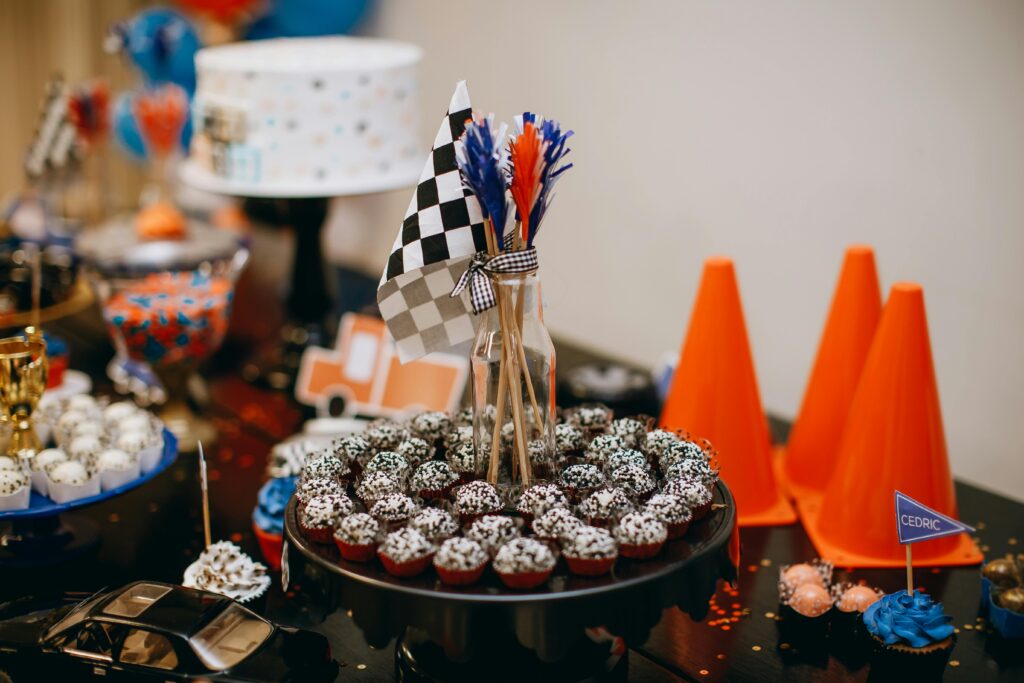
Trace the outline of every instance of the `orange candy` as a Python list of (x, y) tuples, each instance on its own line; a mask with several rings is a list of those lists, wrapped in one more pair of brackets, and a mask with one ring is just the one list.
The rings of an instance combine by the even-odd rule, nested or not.
[(837, 607), (842, 611), (847, 612), (851, 612), (855, 611), (863, 613), (867, 608), (881, 597), (875, 590), (865, 586), (853, 586), (845, 591), (841, 597)]
[(812, 583), (806, 583), (797, 587), (788, 602), (789, 606), (798, 613), (807, 617), (817, 617), (822, 615), (830, 609), (832, 602), (829, 592), (819, 585)]

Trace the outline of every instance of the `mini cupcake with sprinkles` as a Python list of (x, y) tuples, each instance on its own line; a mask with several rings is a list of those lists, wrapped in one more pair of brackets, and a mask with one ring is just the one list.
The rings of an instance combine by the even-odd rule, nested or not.
[(655, 429), (647, 433), (640, 448), (648, 457), (656, 461), (660, 459), (663, 453), (673, 445), (679, 441), (679, 437), (673, 432), (659, 429)]
[(564, 469), (560, 477), (560, 482), (570, 500), (579, 501), (604, 484), (605, 480), (604, 476), (599, 468), (592, 464), (574, 464)]
[(640, 560), (653, 558), (660, 553), (668, 536), (667, 528), (658, 518), (651, 514), (644, 512), (634, 512), (626, 515), (620, 519), (614, 530), (614, 538), (618, 542), (620, 554), (624, 557)]
[(668, 481), (663, 487), (662, 492), (676, 496), (682, 499), (692, 512), (693, 520), (697, 521), (705, 517), (711, 509), (713, 497), (712, 491), (698, 480), (681, 478)]
[(379, 498), (374, 504), (370, 510), (371, 515), (382, 522), (388, 530), (394, 529), (404, 525), (419, 509), (414, 500), (405, 494), (397, 493), (392, 493)]
[(489, 555), (480, 544), (471, 538), (457, 537), (445, 540), (440, 546), (433, 559), (433, 563), (438, 576), (442, 583), (452, 586), (458, 586), (471, 585), (479, 580), (490, 559)]
[(460, 482), (467, 483), (479, 478), (478, 472), (483, 471), (482, 462), (478, 468), (476, 449), (471, 440), (458, 442), (447, 450), (445, 455), (446, 461), (454, 472), (459, 476)]
[(409, 519), (408, 526), (420, 532), (432, 542), (437, 543), (455, 535), (459, 529), (458, 522), (452, 514), (445, 510), (437, 508), (426, 508), (419, 511)]
[(421, 438), (412, 437), (402, 442), (395, 452), (404, 458), (414, 468), (432, 459), (436, 448)]
[(442, 444), (444, 437), (452, 428), (452, 420), (446, 413), (437, 411), (428, 411), (416, 415), (409, 423), (412, 434), (434, 447)]
[(330, 494), (344, 494), (344, 489), (336, 479), (330, 478), (321, 477), (307, 479), (299, 483), (294, 493), (300, 509), (306, 505), (313, 498), (319, 496)]
[(693, 520), (693, 516), (690, 508), (681, 497), (670, 494), (663, 493), (652, 496), (644, 506), (643, 511), (653, 516), (666, 526), (668, 539), (675, 539), (684, 536)]
[(356, 490), (356, 494), (368, 509), (372, 507), (380, 499), (387, 495), (395, 493), (403, 493), (404, 489), (401, 482), (386, 472), (372, 472), (364, 475)]
[(509, 588), (520, 590), (528, 590), (539, 586), (548, 580), (556, 564), (556, 556), (549, 546), (539, 541), (528, 538), (518, 538), (508, 542), (500, 548), (494, 558), (492, 565), (502, 582)]
[(599, 576), (609, 572), (618, 556), (618, 549), (614, 538), (608, 530), (592, 526), (583, 526), (578, 529), (570, 536), (563, 539), (562, 551), (570, 571), (574, 574), (582, 576)]
[(375, 556), (381, 529), (380, 523), (370, 515), (366, 513), (355, 513), (342, 518), (337, 524), (333, 536), (342, 558), (354, 562), (368, 562)]
[(575, 426), (592, 435), (604, 432), (608, 429), (614, 417), (613, 410), (602, 404), (586, 404), (567, 410), (564, 415), (566, 422)]
[(418, 467), (411, 478), (411, 490), (425, 500), (437, 500), (447, 498), (453, 487), (459, 482), (459, 477), (447, 462), (441, 461), (427, 461)]
[(371, 422), (364, 434), (374, 452), (393, 451), (409, 436), (408, 429), (396, 422), (385, 419), (381, 419)]
[(365, 465), (364, 472), (367, 474), (383, 472), (402, 482), (406, 481), (411, 472), (410, 466), (406, 459), (397, 453), (392, 451), (380, 451)]
[(591, 526), (610, 527), (614, 525), (620, 517), (634, 510), (634, 504), (630, 499), (621, 489), (608, 487), (595, 491), (580, 504), (578, 512)]
[(604, 470), (607, 466), (607, 460), (614, 453), (627, 447), (626, 443), (621, 437), (610, 434), (601, 434), (594, 437), (588, 445), (585, 452), (584, 457), (587, 462), (596, 466)]
[(619, 487), (640, 501), (646, 500), (656, 490), (656, 481), (645, 466), (633, 465), (624, 465), (614, 470), (611, 475), (610, 480), (613, 485)]
[(444, 447), (446, 452), (458, 445), (464, 443), (473, 443), (473, 430), (471, 422), (469, 425), (461, 425), (456, 427), (444, 436)]
[(634, 449), (639, 448), (643, 443), (647, 433), (650, 427), (654, 422), (653, 418), (642, 416), (615, 419), (610, 425), (608, 433), (620, 437), (624, 442), (627, 448)]
[(673, 444), (664, 450), (659, 458), (659, 465), (663, 471), (666, 471), (672, 466), (681, 461), (690, 459), (707, 462), (710, 449), (710, 445), (706, 446), (691, 440), (683, 439)]
[(354, 475), (358, 475), (362, 470), (363, 465), (373, 456), (373, 450), (369, 442), (361, 436), (355, 435), (348, 435), (334, 440), (329, 448), (330, 453), (347, 465)]
[(569, 504), (568, 498), (560, 488), (553, 484), (539, 484), (530, 487), (525, 490), (516, 502), (515, 509), (527, 524), (531, 523), (534, 518), (542, 516), (550, 510), (557, 508), (568, 508)]
[(353, 511), (353, 503), (345, 494), (332, 493), (321, 495), (311, 498), (299, 514), (299, 525), (306, 538), (315, 543), (324, 544), (331, 544), (336, 524), (340, 519)]
[(555, 426), (556, 455), (560, 463), (572, 463), (582, 458), (586, 445), (583, 432), (579, 427), (566, 423), (560, 423)]
[(519, 522), (511, 517), (500, 515), (486, 515), (473, 522), (465, 531), (465, 536), (476, 541), (490, 554), (495, 553), (499, 547), (521, 535)]
[(423, 572), (430, 564), (435, 551), (435, 546), (424, 536), (419, 532), (410, 528), (403, 528), (388, 534), (377, 550), (377, 554), (386, 571), (393, 576), (408, 578), (416, 576)]
[(620, 449), (608, 456), (607, 463), (607, 468), (609, 472), (613, 472), (621, 467), (629, 465), (640, 467), (649, 472), (650, 467), (645, 457), (640, 451), (632, 449)]
[(707, 461), (695, 459), (682, 459), (664, 470), (666, 480), (683, 479), (689, 479), (698, 481), (708, 488), (711, 489), (718, 480), (718, 471), (714, 469)]
[(537, 539), (559, 543), (563, 537), (570, 535), (585, 524), (569, 510), (564, 508), (554, 508), (532, 522), (531, 528)]
[(350, 469), (346, 463), (334, 456), (323, 452), (321, 452), (309, 459), (303, 469), (301, 479), (303, 480), (318, 478), (334, 479), (342, 483), (346, 481), (350, 474)]
[(502, 509), (502, 501), (496, 489), (489, 483), (482, 481), (474, 481), (454, 489), (454, 507), (463, 526), (469, 525), (482, 516), (499, 513)]

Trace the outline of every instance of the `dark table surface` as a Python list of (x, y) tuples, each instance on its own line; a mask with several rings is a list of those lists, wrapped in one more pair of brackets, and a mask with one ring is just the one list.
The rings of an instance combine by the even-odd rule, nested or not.
[[(780, 647), (775, 613), (778, 609), (776, 582), (780, 565), (814, 558), (815, 551), (800, 525), (743, 529), (741, 569), (736, 587), (721, 586), (709, 618), (698, 623), (674, 609), (667, 610), (648, 641), (630, 653), (630, 681), (773, 681), (865, 681), (867, 669), (850, 671), (833, 658), (818, 664), (800, 662), (789, 647)], [(203, 545), (196, 457), (181, 455), (175, 465), (144, 486), (79, 512), (101, 525), (102, 541), (97, 552), (60, 565), (27, 571), (1, 568), (0, 597), (44, 589), (90, 590), (143, 578), (179, 583), (185, 566), (195, 559)], [(216, 356), (208, 374), (212, 400), (210, 410), (221, 433), (221, 441), (208, 450), (213, 538), (234, 540), (255, 556), (259, 553), (251, 529), (251, 513), (270, 446), (302, 428), (303, 412), (283, 394), (258, 389), (239, 378), (239, 360), (252, 337), (232, 342)], [(1003, 642), (978, 620), (979, 576), (977, 568), (917, 569), (916, 582), (943, 603), (960, 632), (944, 679), (948, 681), (1024, 681), (1024, 648)], [(370, 649), (346, 614), (323, 615), (319, 606), (298, 593), (283, 594), (276, 581), (267, 606), (267, 616), (280, 622), (316, 628), (330, 635), (334, 654), (342, 666), (338, 680), (392, 680), (393, 648)], [(956, 485), (962, 520), (977, 527), (977, 537), (987, 558), (1024, 550), (1024, 505), (960, 482)], [(74, 348), (73, 365), (99, 372), (109, 355), (94, 313), (86, 313), (61, 324), (58, 331), (70, 338)], [(903, 569), (847, 571), (837, 572), (893, 592), (906, 584)], [(594, 358), (595, 354), (560, 344), (559, 366), (562, 370)], [(777, 441), (785, 438), (785, 423), (772, 420)], [(245, 307), (244, 284), (239, 306)]]

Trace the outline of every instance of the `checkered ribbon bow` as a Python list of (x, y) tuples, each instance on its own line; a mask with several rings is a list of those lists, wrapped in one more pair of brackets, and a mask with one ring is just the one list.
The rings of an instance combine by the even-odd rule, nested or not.
[(490, 256), (483, 252), (476, 253), (471, 259), (468, 267), (460, 277), (451, 292), (450, 297), (458, 297), (468, 284), (470, 289), (470, 298), (473, 311), (477, 315), (496, 305), (496, 299), (489, 275), (498, 275), (536, 272), (539, 267), (536, 249), (532, 247), (522, 250), (505, 252), (495, 256)]

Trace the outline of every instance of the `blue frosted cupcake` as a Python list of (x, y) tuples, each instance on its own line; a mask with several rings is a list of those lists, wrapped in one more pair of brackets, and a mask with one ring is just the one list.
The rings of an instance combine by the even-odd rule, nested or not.
[(871, 661), (872, 677), (914, 680), (930, 680), (940, 678), (955, 643), (954, 629), (949, 616), (944, 613), (942, 606), (920, 590), (910, 595), (905, 590), (886, 595), (869, 606), (862, 615), (865, 629), (873, 645)]
[(283, 535), (284, 514), (288, 502), (296, 487), (296, 477), (289, 476), (268, 480), (260, 490), (256, 506), (253, 511), (253, 527), (262, 555), (270, 567), (276, 571), (280, 569)]

